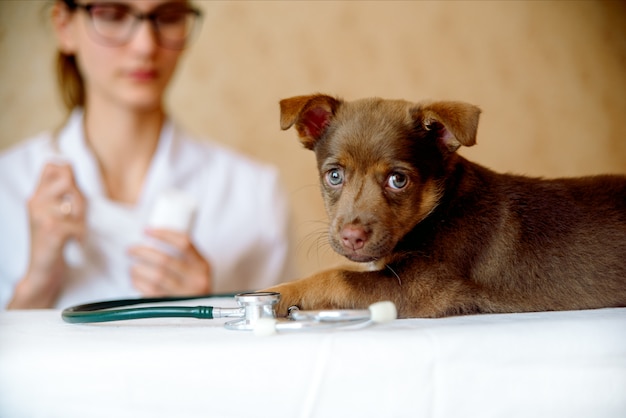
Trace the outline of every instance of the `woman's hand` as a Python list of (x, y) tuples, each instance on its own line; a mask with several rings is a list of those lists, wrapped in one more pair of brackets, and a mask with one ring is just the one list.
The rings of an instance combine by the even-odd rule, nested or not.
[(164, 249), (160, 249), (147, 245), (142, 245), (131, 247), (128, 252), (135, 262), (131, 269), (131, 276), (134, 286), (145, 296), (150, 297), (173, 296), (188, 296), (208, 294), (212, 287), (212, 271), (210, 265), (197, 250), (186, 233), (163, 229), (147, 229), (146, 234), (150, 237), (167, 245), (175, 251), (168, 251)]
[(13, 297), (7, 308), (49, 308), (54, 304), (63, 286), (63, 277), (66, 267), (63, 252), (64, 247), (69, 239), (83, 240), (85, 233), (85, 209), (86, 205), (84, 197), (76, 185), (71, 165), (66, 164), (48, 163), (43, 170), (37, 188), (28, 202), (28, 208), (30, 228), (30, 258), (27, 272), (17, 286)]

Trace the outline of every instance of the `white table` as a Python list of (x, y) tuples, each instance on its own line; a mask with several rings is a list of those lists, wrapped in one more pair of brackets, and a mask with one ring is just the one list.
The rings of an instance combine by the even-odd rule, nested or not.
[[(523, 417), (626, 417), (626, 308), (583, 311), (471, 316), (440, 319), (401, 320), (360, 330), (324, 331), (257, 338), (251, 333), (223, 329), (223, 320), (153, 319), (84, 325), (66, 324), (55, 310), (14, 311), (0, 312), (0, 418), (37, 417), (153, 417)], [(206, 304), (230, 304), (213, 300)]]

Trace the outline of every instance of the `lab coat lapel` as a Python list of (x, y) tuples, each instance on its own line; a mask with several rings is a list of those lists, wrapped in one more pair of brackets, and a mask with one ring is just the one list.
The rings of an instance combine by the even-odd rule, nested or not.
[(89, 198), (105, 198), (106, 196), (98, 167), (99, 164), (85, 142), (83, 117), (84, 113), (82, 109), (76, 108), (71, 114), (65, 127), (59, 134), (57, 139), (59, 151), (62, 157), (69, 160), (76, 174), (75, 179), (80, 190)]
[(148, 216), (147, 212), (152, 206), (160, 193), (174, 184), (176, 175), (173, 163), (173, 157), (175, 137), (175, 130), (173, 124), (167, 119), (162, 128), (158, 145), (145, 178), (141, 194), (138, 200), (138, 205), (144, 209), (143, 215)]

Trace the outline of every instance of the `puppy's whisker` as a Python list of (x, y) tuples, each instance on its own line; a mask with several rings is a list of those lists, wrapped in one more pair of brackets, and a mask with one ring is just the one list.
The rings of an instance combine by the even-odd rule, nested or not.
[(314, 251), (319, 252), (319, 249), (323, 242), (323, 236), (324, 234), (320, 231), (308, 233), (298, 246), (298, 251), (303, 250), (301, 249), (306, 249), (306, 253), (307, 257), (311, 257), (311, 252)]
[(319, 225), (320, 226), (307, 233), (297, 245), (296, 249), (298, 252), (307, 247), (306, 257), (311, 259), (313, 252), (317, 258), (319, 264), (320, 262), (320, 255), (324, 253), (321, 252), (322, 248), (326, 252), (330, 252), (331, 248), (329, 241), (327, 230), (328, 230), (328, 222), (325, 220), (318, 220), (314, 221), (306, 221), (307, 224)]
[(312, 184), (307, 184), (297, 188), (298, 189), (292, 190), (289, 192), (290, 198), (295, 199), (297, 199), (295, 195), (306, 191), (308, 192), (310, 188), (315, 188), (317, 193), (318, 191), (319, 193), (319, 184), (314, 183)]
[(387, 264), (385, 264), (384, 267), (393, 273), (393, 274), (397, 279), (398, 282), (401, 287), (402, 285), (402, 281), (399, 275)]

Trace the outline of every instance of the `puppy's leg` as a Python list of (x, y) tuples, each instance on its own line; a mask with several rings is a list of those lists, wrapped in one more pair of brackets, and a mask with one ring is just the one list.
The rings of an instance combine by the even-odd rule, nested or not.
[(460, 281), (455, 280), (447, 281), (431, 280), (423, 276), (421, 280), (402, 283), (394, 276), (383, 271), (354, 271), (337, 269), (322, 272), (306, 278), (286, 283), (264, 290), (281, 293), (281, 300), (277, 307), (277, 315), (286, 316), (289, 307), (295, 305), (304, 310), (333, 309), (365, 309), (373, 303), (385, 300), (392, 301), (396, 306), (399, 317), (438, 317), (461, 313), (470, 313), (479, 310), (476, 305), (477, 293)]
[(286, 283), (264, 290), (277, 292), (281, 293), (281, 300), (277, 308), (278, 315), (285, 316), (289, 307), (295, 305), (302, 309), (365, 309), (372, 303), (383, 300), (390, 300), (397, 302), (399, 290), (399, 284), (385, 277), (381, 277), (375, 272), (360, 272), (336, 269), (321, 272), (309, 277)]

